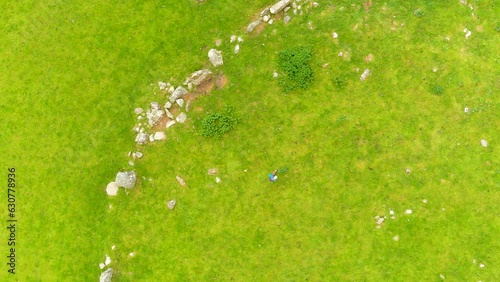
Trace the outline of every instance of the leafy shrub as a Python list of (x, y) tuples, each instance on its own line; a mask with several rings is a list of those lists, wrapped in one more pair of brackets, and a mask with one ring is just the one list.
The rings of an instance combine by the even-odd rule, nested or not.
[(343, 76), (339, 76), (341, 77), (337, 77), (333, 78), (333, 82), (337, 89), (343, 89), (345, 88), (347, 84), (347, 79)]
[(290, 92), (299, 89), (307, 89), (311, 84), (314, 78), (314, 74), (309, 64), (312, 56), (312, 52), (310, 48), (302, 46), (280, 51), (278, 57), (278, 63), (281, 70), (283, 71), (284, 75), (279, 78), (279, 83), (283, 88), (285, 92)]
[(443, 94), (444, 90), (445, 89), (441, 86), (436, 84), (432, 86), (432, 91), (434, 94), (439, 96)]
[(231, 130), (239, 121), (238, 119), (233, 116), (233, 107), (225, 107), (224, 111), (219, 113), (212, 113), (205, 117), (202, 121), (202, 135), (206, 137), (212, 137), (221, 138), (221, 136)]
[(420, 8), (419, 8), (415, 10), (414, 13), (415, 16), (420, 18), (424, 16), (425, 14), (425, 12)]

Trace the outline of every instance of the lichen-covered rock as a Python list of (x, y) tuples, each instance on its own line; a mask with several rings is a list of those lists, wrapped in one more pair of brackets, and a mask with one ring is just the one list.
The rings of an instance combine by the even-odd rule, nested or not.
[(173, 103), (178, 99), (186, 95), (188, 92), (184, 87), (180, 86), (178, 87), (177, 87), (171, 95), (169, 99), (170, 102)]
[(248, 25), (248, 26), (245, 33), (249, 33), (253, 31), (261, 22), (263, 20), (259, 19), (257, 20), (256, 20)]
[(282, 0), (274, 4), (270, 9), (270, 13), (272, 14), (276, 14), (282, 10), (286, 7), (291, 3), (291, 0)]
[[(215, 67), (222, 65), (223, 65), (223, 59), (220, 51), (219, 51), (215, 49), (211, 49), (210, 51), (209, 49), (208, 56), (210, 61), (214, 66)], [(179, 96), (178, 98), (180, 98)]]
[(130, 189), (134, 187), (136, 182), (136, 175), (135, 171), (131, 171), (127, 172), (118, 172), (115, 179), (116, 184), (120, 187), (127, 188), (125, 189)]

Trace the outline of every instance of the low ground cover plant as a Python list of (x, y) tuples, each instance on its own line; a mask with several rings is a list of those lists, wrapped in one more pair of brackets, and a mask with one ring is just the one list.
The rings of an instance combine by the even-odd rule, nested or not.
[(279, 52), (278, 57), (278, 64), (284, 75), (281, 76), (279, 83), (285, 92), (289, 92), (300, 89), (305, 89), (309, 88), (314, 79), (313, 71), (309, 64), (312, 56), (312, 52), (311, 48), (304, 46), (293, 47)]
[(206, 137), (210, 137), (221, 138), (223, 134), (224, 134), (231, 130), (239, 121), (238, 119), (234, 117), (234, 108), (230, 106), (226, 106), (223, 111), (215, 113), (211, 113), (202, 120), (202, 135)]

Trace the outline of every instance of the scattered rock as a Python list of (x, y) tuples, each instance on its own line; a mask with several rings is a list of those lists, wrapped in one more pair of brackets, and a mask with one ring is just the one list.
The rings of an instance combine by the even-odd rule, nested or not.
[(133, 253), (132, 251), (129, 255), (130, 257), (134, 257), (135, 255), (134, 251)]
[(273, 78), (277, 78), (279, 75), (275, 70), (273, 73)]
[(219, 171), (215, 168), (212, 168), (208, 169), (208, 174), (211, 175), (216, 175), (218, 172)]
[(177, 122), (175, 120), (171, 120), (166, 123), (166, 128), (168, 128), (175, 124)]
[(178, 106), (182, 108), (184, 104), (184, 100), (182, 99), (177, 99), (176, 102)]
[(105, 263), (106, 267), (108, 265), (112, 262), (110, 257), (107, 255), (106, 254)]
[(468, 39), (471, 35), (471, 31), (468, 31), (465, 35), (466, 39)]
[(236, 41), (237, 37), (236, 35), (232, 35), (230, 38), (230, 42), (232, 43)]
[(394, 212), (392, 208), (390, 208), (390, 212), (389, 210), (390, 215), (394, 215)]
[(190, 111), (191, 101), (192, 100), (188, 100), (186, 103), (186, 107), (185, 108), (186, 112), (189, 112)]
[(341, 57), (343, 56), (343, 52), (339, 52), (338, 56)]
[(313, 2), (313, 7), (318, 7), (319, 5), (319, 3), (315, 2)]
[(180, 185), (184, 187), (187, 186), (186, 182), (178, 175), (177, 174), (176, 178)]
[(334, 39), (338, 38), (338, 35), (335, 31), (334, 33), (333, 31), (332, 36)]
[(134, 166), (134, 162), (131, 160), (129, 162), (128, 160), (128, 164), (131, 166)]
[(410, 168), (406, 168), (405, 172), (408, 174), (411, 173), (411, 169)]
[(176, 121), (180, 123), (184, 123), (186, 121), (187, 117), (185, 113), (183, 112), (182, 112), (176, 117)]
[(329, 65), (330, 64), (326, 63), (322, 65), (322, 68), (325, 68), (329, 66)]
[(238, 36), (238, 40), (237, 38), (238, 42), (240, 42), (240, 43), (244, 41), (242, 37), (240, 36)]
[(285, 13), (286, 13), (292, 8), (288, 6), (283, 10), (284, 12)]
[(100, 269), (106, 268), (104, 267), (107, 266), (103, 263), (99, 263), (99, 265)]
[(216, 177), (216, 183), (220, 183), (221, 181), (222, 180), (218, 177)]
[(446, 277), (442, 274), (440, 274), (440, 278), (444, 280), (445, 278)]
[(270, 18), (267, 14), (266, 16), (263, 16), (262, 19), (264, 22), (268, 22)]
[(112, 250), (116, 250), (114, 249), (116, 248), (114, 244), (111, 248)]
[(382, 224), (385, 220), (385, 217), (381, 217), (377, 219), (377, 223), (378, 225)]
[(427, 199), (423, 199), (423, 203), (427, 203), (429, 201)]
[(127, 188), (125, 189), (130, 189), (134, 187), (135, 185), (136, 179), (136, 175), (135, 171), (130, 171), (128, 172), (118, 172), (115, 179), (116, 184), (120, 187)]
[(202, 69), (192, 73), (189, 77), (187, 81), (189, 83), (187, 84), (192, 83), (196, 86), (200, 85), (202, 83), (210, 77), (212, 73), (210, 70), (206, 69)]
[(260, 19), (255, 20), (254, 22), (250, 23), (246, 29), (246, 33), (250, 33), (251, 32), (260, 24), (262, 20)]
[(291, 19), (291, 17), (287, 15), (287, 16), (284, 17), (284, 23), (287, 24), (288, 24)]
[[(170, 102), (173, 103), (174, 103), (174, 101), (186, 95), (188, 92), (184, 87), (180, 86), (178, 86), (171, 95), (169, 99)], [(216, 50), (214, 49), (213, 49), (211, 50)]]
[(154, 134), (154, 139), (159, 141), (160, 140), (164, 140), (166, 139), (166, 135), (165, 132), (159, 131)]
[(399, 241), (399, 235), (398, 237), (397, 235), (393, 237), (394, 242), (395, 241)]
[(158, 82), (159, 89), (161, 90), (165, 90), (167, 86), (167, 84), (163, 82)]
[(154, 142), (155, 141), (154, 136), (152, 133), (150, 136), (149, 134), (149, 142)]
[[(211, 49), (208, 53), (208, 56), (210, 61), (214, 66), (215, 67), (222, 65), (223, 65), (223, 59), (220, 51), (219, 51), (215, 49)], [(176, 97), (179, 98), (181, 97)]]
[(167, 208), (171, 210), (173, 210), (176, 204), (176, 200), (174, 199), (172, 200), (167, 202)]
[(240, 53), (239, 52), (240, 47), (239, 44), (237, 44), (234, 49), (234, 53), (236, 54)]
[(170, 86), (168, 90), (166, 91), (171, 94), (175, 91), (175, 87), (174, 86)]
[(370, 62), (374, 59), (374, 55), (370, 53), (371, 54), (369, 54), (365, 57), (365, 61), (368, 62)]
[(488, 145), (488, 144), (487, 140), (481, 139), (481, 141), (480, 142), (483, 147), (487, 147)]
[(116, 196), (118, 192), (119, 187), (117, 183), (115, 182), (111, 182), (107, 185), (106, 189), (107, 195), (112, 196)]
[(409, 209), (405, 211), (405, 214), (412, 214), (412, 211), (413, 210)]
[(168, 118), (173, 119), (174, 119), (174, 117), (172, 113), (170, 111), (166, 110), (165, 112)]
[(269, 11), (270, 11), (271, 14), (276, 14), (282, 10), (291, 3), (291, 0), (281, 0), (272, 6)]
[(481, 263), (479, 266), (480, 268), (484, 268), (485, 266), (485, 265)]
[(143, 109), (141, 108), (137, 108), (134, 110), (135, 114), (139, 115), (143, 113)]
[(113, 270), (110, 268), (108, 269), (102, 273), (101, 272), (100, 278), (100, 282), (109, 282), (113, 281), (111, 279), (113, 274)]
[(138, 134), (135, 139), (135, 142), (139, 144), (145, 144), (147, 142), (148, 138), (148, 134), (141, 132), (139, 133)]
[(272, 20), (271, 18), (268, 22), (268, 24), (273, 24), (274, 22), (273, 18)]
[(467, 107), (465, 107), (464, 110), (465, 113), (469, 113), (469, 108)]
[(148, 123), (150, 126), (154, 126), (163, 116), (165, 114), (164, 110), (160, 110), (160, 109), (155, 107), (150, 111), (148, 110), (146, 114), (147, 120), (148, 118)]
[(362, 74), (360, 78), (361, 81), (365, 81), (368, 76), (370, 75), (370, 71), (369, 69), (365, 69), (365, 70)]

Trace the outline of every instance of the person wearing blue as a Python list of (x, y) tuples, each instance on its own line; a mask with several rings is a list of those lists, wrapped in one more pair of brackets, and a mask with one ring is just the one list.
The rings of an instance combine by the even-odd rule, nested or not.
[(276, 182), (278, 177), (277, 177), (276, 173), (277, 175), (278, 170), (275, 170), (274, 172), (268, 175), (269, 179), (269, 181), (274, 182)]

